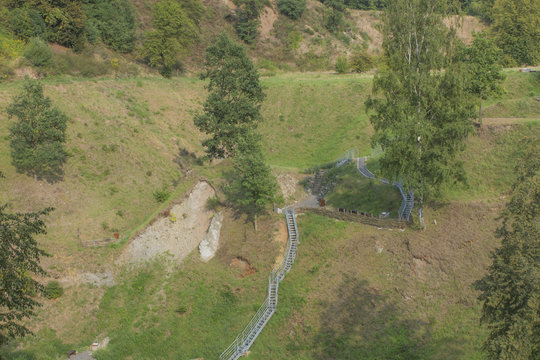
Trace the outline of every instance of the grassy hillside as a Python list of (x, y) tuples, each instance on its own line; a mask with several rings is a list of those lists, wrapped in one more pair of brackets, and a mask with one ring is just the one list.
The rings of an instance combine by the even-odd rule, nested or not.
[[(469, 150), (461, 155), (469, 176), (469, 185), (446, 188), (442, 202), (427, 207), (428, 231), (394, 232), (307, 215), (299, 217), (300, 245), (297, 263), (280, 288), (279, 310), (252, 349), (252, 358), (344, 359), (396, 357), (398, 352), (419, 359), (482, 359), (478, 349), (485, 332), (477, 326), (478, 306), (469, 284), (481, 276), (488, 261), (489, 250), (497, 245), (492, 236), (504, 194), (513, 178), (512, 165), (524, 136), (539, 135), (540, 105), (530, 93), (540, 93), (540, 86), (527, 74), (508, 72), (506, 96), (487, 103), (485, 112), (489, 118), (518, 116), (522, 126), (511, 125), (516, 119), (505, 119), (510, 125), (486, 125), (469, 139)], [(111, 265), (122, 247), (88, 248), (80, 247), (77, 232), (83, 241), (106, 237), (118, 230), (124, 240), (165, 206), (156, 202), (151, 192), (161, 188), (171, 192), (171, 200), (179, 197), (202, 175), (217, 183), (228, 162), (212, 166), (200, 166), (186, 151), (200, 155), (200, 137), (191, 120), (205, 98), (204, 83), (191, 77), (171, 80), (142, 79), (45, 80), (45, 92), (72, 119), (68, 125), (68, 148), (70, 153), (63, 181), (52, 184), (36, 181), (16, 172), (10, 164), (6, 112), (0, 112), (0, 166), (7, 177), (0, 182), (1, 202), (10, 201), (14, 210), (33, 210), (53, 205), (57, 210), (47, 219), (50, 231), (40, 242), (55, 257), (44, 260), (47, 269), (60, 276), (83, 271), (102, 271)], [(8, 359), (58, 359), (70, 348), (82, 348), (109, 335), (110, 347), (97, 355), (98, 359), (216, 358), (244, 325), (266, 295), (266, 277), (280, 248), (276, 238), (284, 219), (272, 214), (261, 221), (261, 232), (254, 234), (251, 226), (227, 213), (218, 256), (208, 264), (201, 263), (196, 252), (168, 276), (161, 262), (140, 270), (118, 269), (118, 284), (109, 289), (75, 284), (59, 300), (47, 301), (31, 325), (37, 334), (0, 351)], [(371, 79), (365, 76), (322, 74), (285, 74), (261, 79), (268, 97), (263, 106), (265, 122), (261, 127), (268, 157), (276, 172), (298, 173), (302, 168), (331, 161), (353, 146), (368, 154), (371, 129), (362, 103), (370, 90)], [(21, 88), (21, 82), (0, 84), (0, 108), (4, 108)], [(242, 278), (242, 271), (230, 266), (236, 256), (247, 260), (257, 271)], [(347, 192), (358, 185), (351, 176)]]
[[(192, 121), (194, 113), (199, 110), (206, 95), (203, 82), (192, 78), (180, 78), (173, 80), (151, 79), (136, 79), (83, 81), (58, 79), (45, 81), (45, 92), (61, 110), (69, 116), (67, 147), (70, 155), (65, 167), (64, 181), (56, 183), (37, 182), (22, 174), (17, 174), (10, 163), (8, 135), (8, 120), (5, 112), (0, 112), (0, 166), (7, 176), (0, 184), (2, 201), (10, 202), (16, 209), (27, 210), (53, 205), (57, 210), (49, 217), (50, 227), (45, 246), (59, 256), (70, 256), (80, 251), (77, 234), (83, 242), (111, 236), (113, 232), (119, 232), (122, 238), (130, 236), (135, 228), (160, 208), (151, 193), (163, 189), (180, 194), (192, 184), (192, 178), (183, 175), (189, 167), (197, 166), (182, 150), (201, 155), (200, 136)], [(263, 85), (268, 96), (263, 108), (263, 114), (266, 120), (260, 129), (265, 137), (269, 160), (272, 165), (287, 167), (303, 167), (333, 160), (346, 150), (358, 144), (363, 149), (368, 149), (370, 132), (362, 104), (369, 87), (369, 79), (357, 76), (311, 75), (288, 75), (281, 77), (263, 78)], [(1, 83), (0, 107), (4, 108), (21, 88), (22, 82)], [(104, 254), (99, 254), (95, 259), (102, 263)], [(346, 109), (338, 115), (332, 109)]]

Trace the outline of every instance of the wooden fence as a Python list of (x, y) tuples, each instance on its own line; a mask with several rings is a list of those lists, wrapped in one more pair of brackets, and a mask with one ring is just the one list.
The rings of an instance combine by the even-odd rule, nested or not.
[(310, 212), (328, 217), (334, 218), (339, 220), (362, 223), (368, 225), (375, 226), (383, 228), (388, 228), (392, 229), (396, 228), (403, 229), (406, 225), (406, 221), (401, 221), (394, 219), (373, 217), (360, 214), (356, 214), (349, 212), (341, 212), (337, 209), (329, 208), (298, 208), (296, 212)]

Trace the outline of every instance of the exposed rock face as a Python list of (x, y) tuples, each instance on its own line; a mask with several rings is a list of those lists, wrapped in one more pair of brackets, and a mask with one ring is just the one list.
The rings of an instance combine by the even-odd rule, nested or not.
[(199, 246), (200, 255), (202, 261), (206, 262), (213, 258), (217, 250), (219, 243), (220, 232), (223, 220), (223, 217), (221, 213), (218, 213), (213, 216), (207, 234), (201, 242)]
[(160, 219), (150, 226), (140, 235), (129, 244), (119, 262), (126, 262), (130, 263), (143, 262), (151, 259), (163, 254), (171, 254), (176, 260), (181, 260), (197, 247), (206, 234), (209, 226), (212, 213), (206, 209), (206, 203), (209, 198), (215, 196), (215, 191), (207, 182), (201, 181), (194, 187), (189, 196), (182, 204), (174, 206), (171, 210), (171, 215)]

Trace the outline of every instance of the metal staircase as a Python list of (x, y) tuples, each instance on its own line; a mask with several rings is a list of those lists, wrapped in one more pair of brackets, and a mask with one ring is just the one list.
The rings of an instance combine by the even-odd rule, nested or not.
[(269, 275), (268, 295), (262, 305), (242, 332), (220, 356), (220, 360), (236, 360), (246, 352), (247, 352), (275, 311), (278, 303), (278, 291), (279, 283), (289, 271), (294, 263), (298, 242), (298, 235), (294, 209), (291, 207), (284, 209), (289, 234), (287, 246), (284, 258), (281, 264), (275, 267)]
[[(359, 157), (355, 157), (358, 152), (356, 149), (350, 149), (343, 156), (336, 161), (337, 162), (336, 166), (340, 167), (347, 163), (349, 160), (356, 159), (356, 166), (358, 171), (364, 176), (370, 179), (376, 179), (376, 177), (367, 167), (367, 161), (370, 156)], [(408, 221), (414, 205), (414, 191), (412, 190), (406, 193), (404, 191), (401, 182), (394, 182), (392, 185), (396, 186), (399, 190), (402, 196), (402, 202), (398, 211), (399, 219), (402, 220)], [(379, 155), (383, 150), (373, 150), (371, 157)], [(383, 178), (379, 180), (386, 184), (390, 184), (389, 180)]]
[(360, 173), (366, 177), (371, 179), (375, 178), (375, 176), (367, 167), (367, 156), (365, 157), (358, 157), (357, 160), (357, 168)]
[(336, 160), (336, 167), (341, 167), (347, 163), (348, 161), (352, 160), (357, 157), (358, 151), (357, 149), (351, 149), (346, 152), (345, 153), (343, 156)]
[(399, 220), (404, 219), (408, 222), (411, 213), (414, 206), (414, 191), (412, 190), (406, 194), (403, 190), (401, 183), (394, 183), (395, 186), (399, 189), (403, 199), (398, 213), (399, 215)]
[(312, 191), (312, 195), (315, 195), (319, 200), (321, 197), (321, 193), (320, 195), (323, 178), (323, 176), (324, 172), (320, 171), (318, 171), (315, 175), (313, 183), (311, 193)]

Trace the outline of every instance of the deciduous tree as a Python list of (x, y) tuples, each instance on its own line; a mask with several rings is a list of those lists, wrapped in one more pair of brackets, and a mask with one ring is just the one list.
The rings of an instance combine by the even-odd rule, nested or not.
[(155, 4), (152, 10), (152, 21), (154, 29), (145, 33), (145, 37), (143, 44), (142, 54), (150, 66), (160, 69), (161, 74), (168, 78), (171, 74), (171, 71), (178, 59), (178, 55), (186, 50), (186, 48), (197, 36), (197, 25), (203, 10), (201, 4), (191, 1), (183, 3), (173, 0), (161, 0)]
[(4, 343), (11, 338), (23, 336), (31, 332), (21, 323), (24, 319), (34, 315), (34, 310), (39, 304), (35, 299), (36, 294), (43, 293), (44, 287), (34, 279), (34, 275), (44, 275), (45, 273), (40, 264), (40, 257), (48, 255), (39, 248), (35, 239), (35, 235), (44, 234), (46, 227), (41, 217), (48, 214), (52, 209), (46, 209), (42, 211), (31, 213), (9, 213), (6, 205), (1, 205), (0, 211), (0, 260), (0, 344)]
[(502, 55), (502, 51), (498, 48), (493, 40), (487, 37), (486, 32), (474, 34), (473, 44), (466, 48), (465, 55), (465, 59), (467, 67), (471, 76), (468, 82), (470, 92), (479, 99), (479, 116), (480, 124), (482, 121), (482, 100), (485, 100), (492, 96), (501, 94), (505, 91), (501, 84), (505, 77), (502, 71), (503, 69), (500, 63)]
[(380, 161), (382, 173), (388, 178), (402, 181), (405, 188), (414, 190), (419, 203), (419, 217), (423, 227), (422, 209), (424, 200), (444, 182), (458, 179), (465, 174), (455, 155), (464, 148), (464, 141), (473, 128), (471, 119), (474, 115), (474, 107), (466, 90), (465, 71), (456, 60), (457, 42), (455, 32), (444, 25), (442, 16), (453, 13), (446, 0), (395, 0), (388, 3), (383, 15), (383, 45), (386, 67), (375, 76), (372, 95), (367, 102), (368, 109), (373, 112), (370, 118), (375, 130), (372, 144), (381, 146), (384, 151)]
[(528, 64), (529, 65), (536, 65), (540, 60), (540, 1), (536, 0), (496, 0), (493, 7), (493, 20), (492, 31), (499, 47), (516, 61), (518, 65)]
[(481, 321), (489, 328), (489, 335), (484, 345), (489, 359), (504, 360), (516, 359), (531, 360), (540, 358), (540, 185), (540, 140), (537, 136), (528, 143), (529, 147), (525, 157), (517, 167), (518, 179), (514, 185), (512, 198), (502, 213), (503, 224), (497, 231), (496, 235), (502, 242), (501, 246), (491, 254), (492, 263), (486, 276), (474, 284), (475, 288), (481, 291), (480, 300), (483, 304)]
[(206, 70), (201, 78), (210, 80), (207, 86), (209, 94), (204, 106), (203, 113), (197, 115), (194, 120), (195, 125), (204, 133), (210, 135), (209, 139), (203, 140), (203, 144), (210, 159), (215, 158), (224, 158), (233, 155), (239, 143), (245, 140), (250, 130), (254, 129), (262, 119), (260, 112), (260, 106), (265, 96), (260, 85), (258, 73), (243, 47), (232, 40), (225, 34), (220, 34), (213, 45), (206, 49)]

